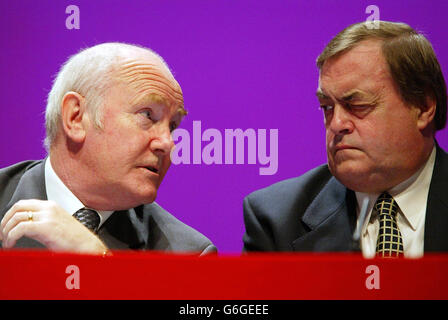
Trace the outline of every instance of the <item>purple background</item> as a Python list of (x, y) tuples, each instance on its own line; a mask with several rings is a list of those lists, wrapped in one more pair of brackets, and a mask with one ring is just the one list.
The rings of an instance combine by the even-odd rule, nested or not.
[[(172, 165), (160, 189), (157, 202), (183, 221), (204, 233), (217, 245), (221, 253), (240, 253), (242, 246), (243, 225), (242, 204), (244, 195), (283, 179), (297, 176), (326, 161), (322, 116), (315, 97), (318, 75), (315, 65), (315, 59), (330, 38), (349, 24), (365, 20), (369, 14), (364, 13), (367, 5), (374, 4), (380, 8), (380, 18), (384, 20), (402, 21), (425, 33), (433, 44), (445, 75), (448, 69), (448, 38), (446, 32), (446, 15), (448, 11), (448, 2), (444, 1), (268, 1), (195, 1), (77, 1), (12, 1), (0, 0), (1, 81), (0, 134), (1, 147), (0, 168), (23, 160), (44, 158), (45, 154), (42, 144), (44, 137), (44, 113), (46, 98), (54, 75), (65, 60), (81, 48), (109, 41), (135, 43), (152, 48), (165, 58), (183, 89), (186, 107), (190, 113), (181, 126), (192, 134), (192, 120), (202, 121), (202, 129), (215, 128), (224, 133), (224, 129), (247, 128), (279, 129), (279, 166), (277, 174), (270, 176), (259, 176), (259, 165)], [(65, 26), (66, 17), (65, 8), (72, 3), (80, 7), (80, 30), (68, 30)], [(437, 135), (441, 146), (448, 150), (448, 135), (446, 129)]]

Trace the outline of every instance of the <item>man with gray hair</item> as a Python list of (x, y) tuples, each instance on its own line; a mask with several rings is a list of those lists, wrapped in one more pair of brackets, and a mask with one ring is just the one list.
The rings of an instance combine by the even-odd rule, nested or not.
[(379, 21), (379, 29), (371, 29), (363, 22), (349, 26), (333, 38), (318, 57), (319, 79), (317, 95), (324, 117), (328, 163), (312, 170), (300, 177), (283, 181), (248, 195), (244, 201), (244, 214), (246, 229), (244, 240), (244, 251), (355, 251), (360, 249), (365, 257), (390, 256), (421, 257), (425, 252), (448, 251), (448, 157), (435, 140), (435, 132), (445, 127), (447, 107), (446, 86), (441, 69), (431, 44), (422, 34), (403, 23)]
[(48, 156), (45, 160), (22, 162), (0, 170), (0, 238), (3, 248), (19, 247), (24, 248), (45, 247), (51, 250), (82, 253), (105, 254), (111, 249), (137, 249), (182, 252), (196, 252), (201, 254), (215, 252), (216, 248), (206, 237), (178, 220), (155, 203), (158, 188), (170, 165), (170, 153), (174, 145), (171, 134), (186, 114), (181, 88), (161, 57), (149, 49), (121, 43), (105, 43), (84, 50), (73, 56), (64, 64), (56, 78), (49, 96), (46, 111), (46, 126), (47, 136), (45, 140)]

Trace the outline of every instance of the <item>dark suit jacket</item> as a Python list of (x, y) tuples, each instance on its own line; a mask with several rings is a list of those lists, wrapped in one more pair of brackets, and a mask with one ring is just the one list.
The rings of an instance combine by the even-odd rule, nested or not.
[[(327, 165), (322, 165), (297, 178), (286, 180), (252, 193), (244, 199), (244, 218), (246, 229), (243, 239), (244, 243), (244, 251), (314, 251), (319, 252), (350, 251), (359, 250), (359, 245), (352, 242), (352, 236), (356, 223), (356, 200), (355, 193), (348, 189), (332, 176)], [(448, 251), (448, 155), (437, 146), (436, 160), (429, 191), (425, 224), (424, 247), (425, 252), (441, 252)]]
[[(140, 249), (164, 251), (209, 253), (217, 251), (215, 246), (202, 234), (181, 222), (155, 203), (151, 203), (127, 210), (114, 212), (103, 224), (98, 231), (98, 237), (111, 249)], [(44, 161), (25, 161), (0, 170), (0, 221), (7, 210), (19, 200), (24, 199), (34, 199), (47, 200), (44, 171)], [(44, 247), (39, 243), (29, 238), (23, 237), (17, 241), (16, 247), (26, 248)]]

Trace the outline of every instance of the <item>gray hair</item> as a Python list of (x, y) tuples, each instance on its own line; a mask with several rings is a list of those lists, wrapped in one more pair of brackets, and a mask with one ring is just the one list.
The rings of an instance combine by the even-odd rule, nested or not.
[(54, 141), (61, 125), (61, 106), (62, 100), (65, 94), (70, 91), (76, 92), (83, 96), (87, 102), (87, 109), (95, 124), (98, 128), (102, 128), (102, 105), (105, 93), (114, 83), (114, 72), (122, 59), (132, 50), (144, 50), (158, 57), (167, 68), (169, 70), (163, 59), (156, 53), (150, 49), (136, 45), (115, 42), (111, 43), (105, 43), (84, 49), (69, 58), (62, 66), (53, 83), (52, 88), (48, 96), (45, 117), (46, 137), (43, 144), (48, 152), (51, 145)]
[(445, 127), (447, 119), (447, 101), (446, 84), (438, 60), (431, 44), (422, 33), (418, 32), (406, 24), (384, 21), (379, 21), (379, 28), (370, 29), (365, 22), (356, 23), (344, 29), (333, 38), (318, 57), (316, 63), (320, 71), (328, 59), (342, 54), (354, 47), (361, 41), (372, 39), (378, 39), (382, 41), (382, 51), (392, 77), (397, 85), (404, 101), (416, 106), (426, 106), (426, 97), (431, 96), (436, 102), (436, 113), (434, 119), (435, 130), (440, 130)]

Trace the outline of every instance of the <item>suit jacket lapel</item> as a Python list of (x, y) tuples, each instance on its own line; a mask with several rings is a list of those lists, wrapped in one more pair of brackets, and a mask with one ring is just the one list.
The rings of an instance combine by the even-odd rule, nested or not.
[(146, 227), (147, 225), (143, 219), (143, 215), (138, 214), (139, 208), (132, 209), (114, 212), (108, 219), (100, 229), (98, 233), (101, 239), (106, 245), (108, 247), (112, 249), (139, 249), (145, 247), (148, 237), (148, 231)]
[(354, 193), (344, 186), (333, 177), (332, 177), (306, 210), (302, 218), (302, 222), (306, 224), (311, 230), (303, 236), (295, 240), (292, 244), (294, 251), (349, 251), (354, 249), (352, 235), (356, 218), (356, 202)]
[(47, 200), (46, 188), (45, 183), (45, 174), (44, 170), (45, 166), (45, 161), (41, 161), (34, 166), (29, 169), (22, 175), (14, 193), (5, 209), (9, 210), (17, 201), (24, 199), (30, 199)]
[(437, 144), (437, 150), (435, 164), (429, 191), (429, 192), (425, 223), (424, 244), (425, 252), (434, 251), (432, 252), (448, 251), (448, 237), (447, 235), (448, 229), (448, 156)]

